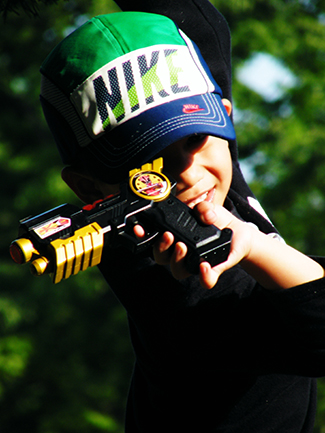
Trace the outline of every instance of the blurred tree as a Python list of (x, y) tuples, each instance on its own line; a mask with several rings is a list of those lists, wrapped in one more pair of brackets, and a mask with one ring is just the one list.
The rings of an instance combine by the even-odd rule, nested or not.
[[(321, 0), (217, 0), (213, 2), (225, 16), (231, 28), (233, 51), (233, 91), (235, 107), (235, 122), (242, 166), (247, 168), (252, 189), (287, 242), (307, 254), (324, 255), (325, 233), (323, 226), (325, 207), (325, 146), (325, 115), (325, 2)], [(314, 433), (325, 433), (325, 379), (319, 379), (318, 415)], [(258, 91), (257, 82), (263, 82), (263, 86)], [(285, 80), (290, 76), (290, 84)]]
[[(267, 209), (269, 214), (288, 242), (306, 253), (313, 254), (322, 254), (324, 249), (325, 232), (320, 230), (316, 232), (315, 227), (320, 227), (324, 211), (324, 149), (322, 145), (325, 135), (324, 111), (325, 39), (324, 1), (275, 0), (271, 1), (220, 0), (216, 2), (228, 20), (232, 32), (234, 81), (233, 88), (237, 118), (236, 127), (241, 158), (249, 164), (252, 177), (252, 187)], [(294, 78), (291, 88), (273, 86), (268, 80), (270, 73), (270, 63), (265, 63), (264, 69), (252, 71), (250, 83), (252, 88), (258, 79), (264, 79), (265, 86), (269, 86), (267, 96), (256, 92), (240, 81), (242, 69), (256, 58), (257, 53), (267, 54), (289, 70)]]
[(60, 178), (61, 163), (42, 115), (38, 98), (40, 82), (39, 67), (52, 48), (65, 36), (92, 15), (117, 10), (113, 3), (63, 1), (58, 4), (40, 8), (38, 16), (32, 17), (19, 10), (19, 15), (9, 14), (1, 24), (0, 53), (0, 138), (1, 202), (3, 206), (0, 216), (1, 233), (0, 246), (1, 260), (0, 327), (0, 430), (5, 433), (90, 432), (110, 431), (122, 433), (125, 402), (133, 361), (133, 355), (128, 337), (126, 318), (124, 311), (97, 271), (93, 270), (54, 286), (48, 277), (37, 279), (29, 275), (28, 268), (14, 266), (8, 255), (8, 245), (17, 236), (18, 218), (41, 212), (66, 201), (77, 202)]
[[(16, 236), (17, 218), (37, 213), (66, 201), (76, 200), (60, 180), (60, 161), (42, 116), (38, 101), (39, 85), (39, 66), (53, 46), (90, 16), (117, 10), (112, 0), (87, 1), (83, 0), (54, 1), (38, 0), (0, 0), (0, 12), (7, 6), (6, 19), (1, 23), (2, 33), (0, 40), (0, 166), (2, 183), (0, 223), (2, 234), (0, 241), (1, 264), (0, 319), (0, 427), (3, 432), (26, 432), (41, 433), (122, 431), (123, 410), (133, 357), (127, 335), (126, 319), (123, 310), (94, 269), (53, 287), (47, 278), (35, 279), (26, 274), (26, 269), (13, 265), (8, 257), (8, 245)], [(324, 161), (325, 115), (325, 0), (212, 0), (228, 21), (232, 32), (233, 54), (233, 91), (235, 107), (235, 119), (240, 156), (250, 178), (253, 190), (288, 243), (308, 254), (324, 254), (325, 231), (321, 229), (325, 206), (324, 194), (325, 180)], [(318, 415), (315, 433), (325, 433), (325, 384), (322, 378), (319, 382)], [(263, 88), (255, 87), (262, 78)]]
[(29, 15), (37, 16), (38, 14), (40, 3), (48, 5), (52, 5), (53, 3), (57, 3), (57, 0), (0, 0), (0, 10), (5, 18), (9, 12), (19, 13), (22, 10)]

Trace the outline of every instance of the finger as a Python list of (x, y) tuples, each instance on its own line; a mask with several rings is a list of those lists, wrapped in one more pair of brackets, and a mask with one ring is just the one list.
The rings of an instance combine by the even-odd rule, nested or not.
[(236, 265), (242, 260), (242, 254), (238, 251), (232, 246), (231, 250), (227, 259), (227, 260), (217, 265), (212, 268), (208, 262), (202, 262), (200, 265), (200, 282), (202, 286), (207, 289), (210, 289), (216, 285), (221, 274), (230, 269)]
[(200, 202), (194, 209), (194, 210), (197, 215), (204, 223), (209, 225), (215, 223), (217, 219), (217, 215), (215, 210), (215, 206), (211, 203), (207, 202)]
[(215, 205), (215, 204), (203, 201), (195, 207), (195, 211), (197, 215), (201, 220), (204, 224), (210, 225), (214, 224), (221, 229), (228, 227), (233, 217), (223, 206)]
[(170, 247), (173, 245), (174, 241), (174, 236), (169, 232), (164, 232), (160, 239), (154, 244), (153, 249), (153, 255), (155, 260), (157, 264), (164, 265), (165, 265), (169, 264), (171, 257), (172, 253)]
[(218, 280), (219, 276), (214, 270), (208, 262), (204, 262), (200, 263), (200, 273), (199, 277), (201, 286), (206, 289), (212, 289), (216, 284)]
[(182, 242), (177, 242), (175, 245), (173, 253), (170, 262), (170, 267), (174, 278), (179, 279), (183, 279), (189, 276), (190, 275), (187, 271), (185, 267), (185, 259), (187, 252), (187, 246)]
[(136, 236), (141, 239), (142, 238), (145, 236), (145, 231), (142, 226), (141, 227), (138, 223), (137, 225), (135, 225), (133, 229), (135, 236)]

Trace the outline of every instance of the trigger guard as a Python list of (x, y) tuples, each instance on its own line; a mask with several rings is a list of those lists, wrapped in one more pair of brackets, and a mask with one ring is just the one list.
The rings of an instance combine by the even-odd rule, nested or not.
[(143, 237), (145, 238), (138, 239), (138, 240), (136, 244), (136, 248), (135, 252), (138, 253), (139, 253), (150, 247), (155, 241), (159, 234), (159, 233), (157, 230), (156, 232), (147, 234)]
[(155, 241), (159, 234), (159, 231), (151, 232), (146, 234), (143, 238), (139, 239), (132, 233), (133, 234), (127, 233), (125, 230), (124, 232), (120, 232), (118, 235), (120, 240), (120, 245), (123, 245), (134, 253), (139, 253), (144, 251), (151, 246)]

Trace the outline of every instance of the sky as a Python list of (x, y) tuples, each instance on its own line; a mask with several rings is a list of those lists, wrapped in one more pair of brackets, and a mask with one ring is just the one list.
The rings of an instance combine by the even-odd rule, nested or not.
[(277, 59), (269, 54), (265, 53), (254, 53), (244, 64), (244, 65), (237, 70), (236, 77), (239, 81), (258, 93), (267, 101), (272, 102), (280, 98), (286, 90), (293, 87), (297, 83), (297, 79), (291, 71)]
[[(236, 72), (236, 77), (240, 82), (259, 94), (268, 102), (273, 102), (282, 97), (286, 90), (295, 86), (299, 82), (294, 74), (281, 62), (270, 54), (258, 52), (252, 55)], [(262, 153), (256, 153), (251, 157), (241, 161), (241, 166), (245, 179), (249, 182), (253, 181), (254, 175), (253, 166), (263, 157)], [(241, 114), (234, 104), (234, 117), (235, 123), (241, 119)]]

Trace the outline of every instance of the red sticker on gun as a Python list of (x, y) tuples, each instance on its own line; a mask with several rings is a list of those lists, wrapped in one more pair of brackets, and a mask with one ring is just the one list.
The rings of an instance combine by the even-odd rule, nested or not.
[(44, 239), (62, 230), (71, 226), (71, 221), (69, 218), (63, 217), (58, 217), (45, 223), (33, 229), (36, 234), (42, 239)]

